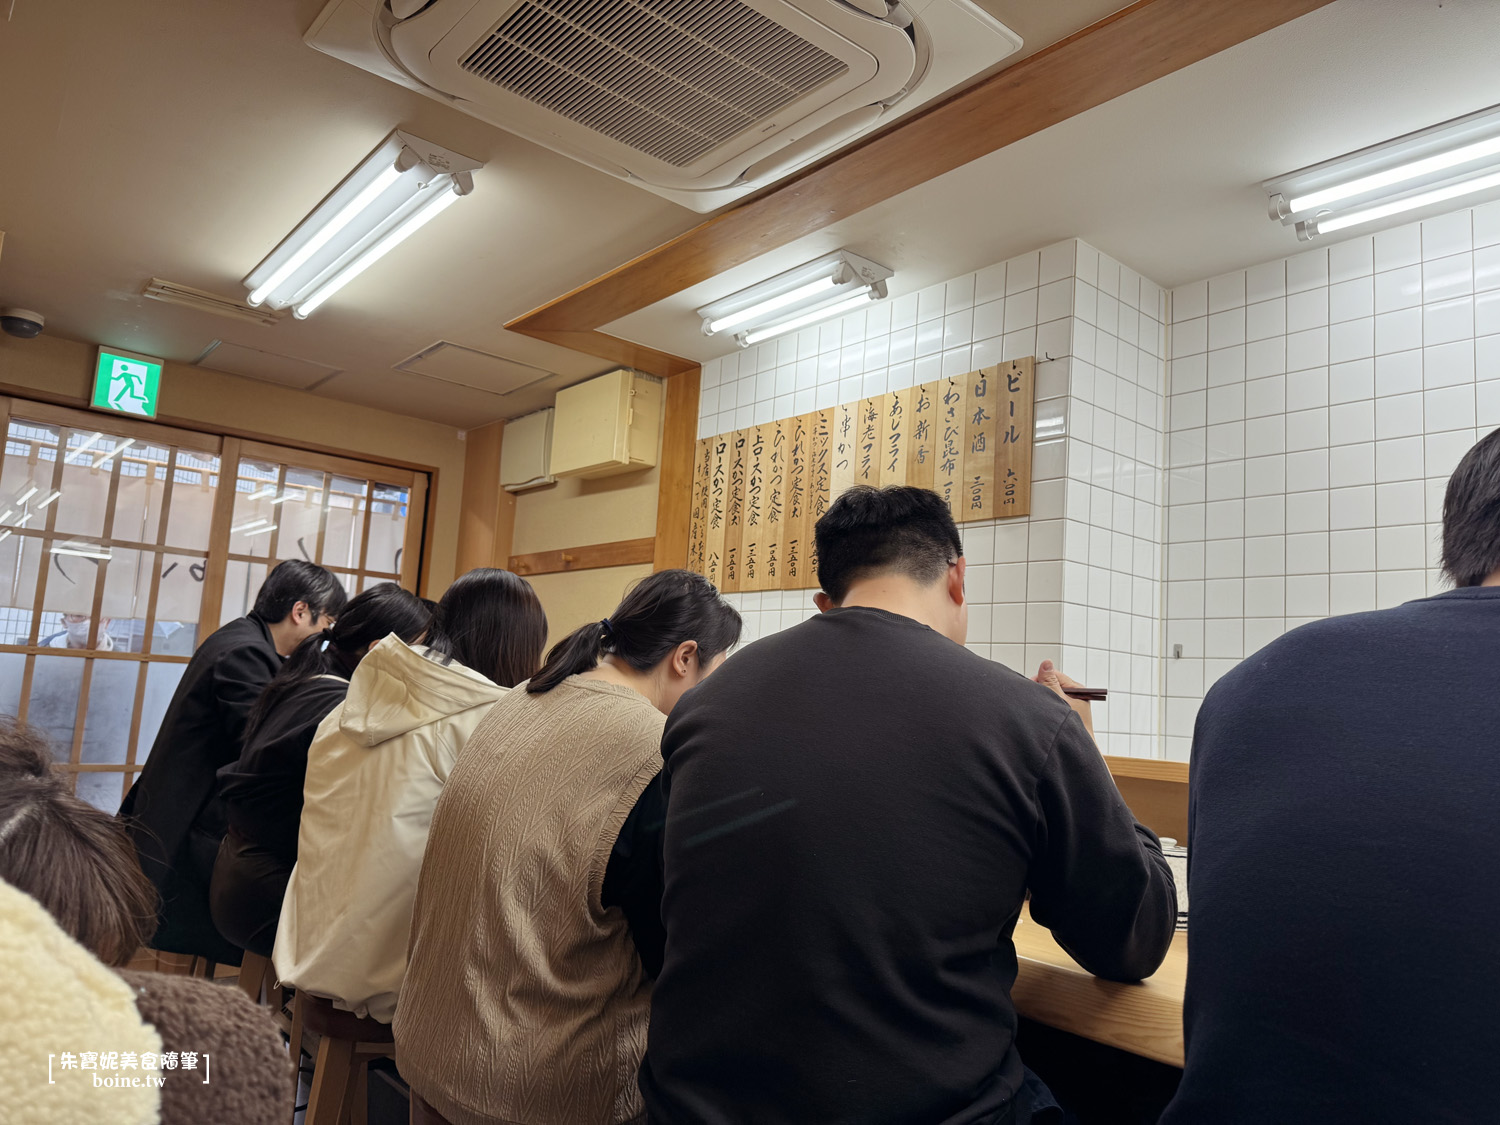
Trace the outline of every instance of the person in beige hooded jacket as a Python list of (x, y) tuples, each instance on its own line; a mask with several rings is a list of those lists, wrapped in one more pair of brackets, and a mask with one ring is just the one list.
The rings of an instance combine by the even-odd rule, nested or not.
[(393, 635), (375, 645), (354, 672), (346, 699), (320, 725), (310, 746), (296, 862), (287, 887), (272, 958), (280, 980), (361, 1016), (391, 1022), (406, 966), (413, 898), (433, 812), (445, 782), (467, 738), (497, 699), (537, 670), (546, 638), (546, 618), (531, 585), (507, 570), (471, 570), (456, 581), (440, 600), (425, 644), (407, 645)]

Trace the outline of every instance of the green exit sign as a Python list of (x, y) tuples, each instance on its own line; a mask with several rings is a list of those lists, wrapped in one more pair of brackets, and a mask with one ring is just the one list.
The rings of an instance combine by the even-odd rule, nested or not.
[(134, 353), (100, 347), (97, 361), (92, 406), (97, 409), (155, 419), (163, 361)]

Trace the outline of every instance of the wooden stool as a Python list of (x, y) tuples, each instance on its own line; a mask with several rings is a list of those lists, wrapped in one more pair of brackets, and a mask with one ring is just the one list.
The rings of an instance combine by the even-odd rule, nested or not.
[(297, 990), (294, 1001), (294, 1015), (290, 1049), (293, 1059), (300, 1058), (302, 1037), (307, 1031), (320, 1036), (304, 1125), (367, 1125), (368, 1063), (371, 1057), (394, 1057), (393, 1033), (390, 1025), (336, 1008), (331, 1001)]
[(273, 1006), (275, 1002), (276, 974), (270, 959), (246, 950), (243, 955), (238, 977), (238, 985), (252, 1001), (258, 1005)]

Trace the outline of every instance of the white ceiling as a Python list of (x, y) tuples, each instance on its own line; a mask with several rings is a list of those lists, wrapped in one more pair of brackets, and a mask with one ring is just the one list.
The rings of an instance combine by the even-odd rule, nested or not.
[(1079, 237), (1167, 288), (1308, 249), (1291, 230), (1269, 220), (1261, 181), (1500, 102), (1500, 3), (1495, 0), (1342, 0), (976, 161), (817, 233), (607, 326), (606, 331), (701, 361), (735, 350), (734, 342), (703, 337), (694, 308), (841, 246), (893, 268), (892, 295), (910, 292), (1064, 238)]
[[(17, 0), (12, 21), (0, 21), (0, 97), (12, 130), (0, 168), (0, 303), (42, 310), (55, 334), (191, 362), (209, 349), (256, 376), (466, 428), (545, 405), (557, 388), (607, 368), (602, 361), (503, 331), (502, 324), (698, 223), (702, 217), (309, 49), (300, 40), (322, 0)], [(676, 353), (705, 359), (726, 349), (698, 335), (692, 307), (842, 244), (897, 269), (894, 292), (907, 291), (1076, 234), (1168, 286), (1297, 250), (1293, 236), (1264, 217), (1261, 179), (1500, 101), (1500, 4), (1492, 0), (1341, 0), (1335, 5), (1046, 131), (618, 323), (617, 333)], [(396, 125), (488, 163), (474, 193), (357, 280), (308, 321), (260, 326), (146, 300), (139, 292), (155, 276), (240, 299), (240, 279), (383, 137)], [(1120, 0), (979, 0), (1027, 41), (1021, 57), (1109, 13)], [(463, 349), (395, 369), (443, 340)], [(478, 352), (511, 361), (488, 366)]]
[[(231, 370), (466, 428), (544, 406), (558, 387), (608, 368), (604, 361), (503, 331), (503, 324), (702, 221), (703, 217), (307, 48), (300, 38), (323, 5), (320, 0), (18, 0), (8, 23), (0, 10), (0, 97), (10, 131), (0, 163), (0, 229), (7, 232), (0, 272), (0, 303), (41, 310), (54, 334), (213, 367), (215, 353)], [(241, 278), (385, 135), (396, 125), (487, 163), (473, 194), (357, 280), (308, 321), (259, 326), (146, 300), (140, 290), (154, 276), (242, 300)], [(979, 0), (1028, 40), (1022, 56), (1109, 13), (1121, 0)], [(395, 366), (442, 341), (512, 361), (489, 372), (471, 363), (426, 377)], [(557, 375), (535, 382), (531, 368)]]

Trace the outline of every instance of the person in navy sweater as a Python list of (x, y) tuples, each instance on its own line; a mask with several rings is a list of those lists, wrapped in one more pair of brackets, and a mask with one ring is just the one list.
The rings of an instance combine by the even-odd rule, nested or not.
[(1492, 953), (1500, 924), (1500, 709), (1500, 436), (1498, 429), (1471, 449), (1448, 482), (1443, 513), (1442, 566), (1455, 589), (1394, 608), (1303, 625), (1247, 659), (1215, 685), (1201, 706), (1192, 751), (1189, 896), (1192, 906), (1185, 1016), (1186, 1067), (1178, 1093), (1162, 1119), (1164, 1125), (1476, 1122), (1500, 1119), (1500, 1072), (1495, 1063), (1500, 984)]

